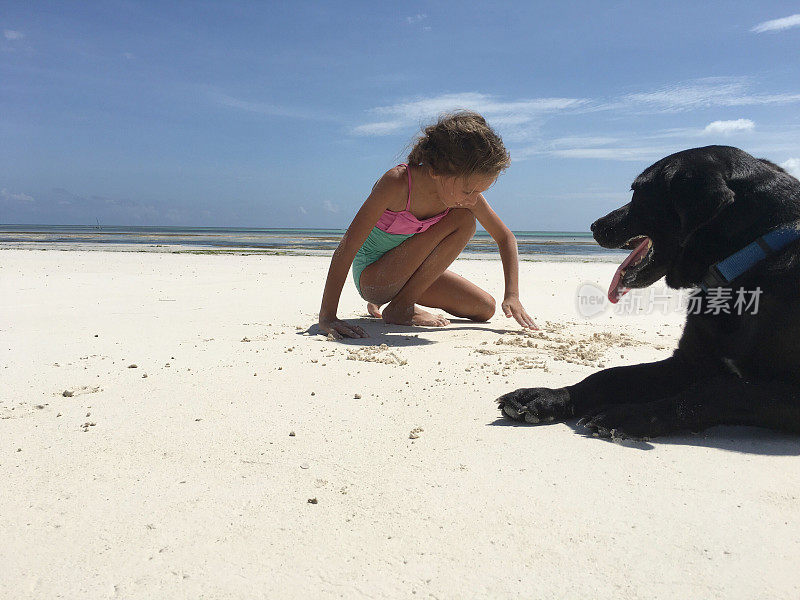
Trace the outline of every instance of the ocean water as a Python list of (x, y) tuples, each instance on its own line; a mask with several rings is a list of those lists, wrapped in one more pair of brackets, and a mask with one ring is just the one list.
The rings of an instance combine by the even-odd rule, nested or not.
[[(338, 244), (345, 230), (335, 229), (228, 228), (202, 227), (77, 226), (24, 225), (0, 225), (0, 247), (19, 246), (42, 248), (96, 248), (102, 246), (112, 249), (140, 251), (188, 252), (235, 252), (246, 253), (331, 254)], [(589, 232), (567, 232), (515, 231), (521, 260), (573, 260), (617, 261), (628, 252), (602, 248), (594, 240)], [(477, 232), (465, 249), (466, 254), (476, 258), (498, 257), (497, 246), (486, 232)]]

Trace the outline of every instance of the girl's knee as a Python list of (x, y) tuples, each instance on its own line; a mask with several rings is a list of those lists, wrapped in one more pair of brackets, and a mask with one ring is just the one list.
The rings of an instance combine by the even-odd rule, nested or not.
[(481, 321), (488, 321), (494, 316), (496, 309), (496, 304), (495, 300), (492, 296), (488, 295), (487, 296), (482, 303), (482, 305), (479, 317)]
[(472, 314), (469, 318), (472, 320), (482, 322), (489, 321), (494, 316), (496, 309), (496, 303), (494, 298), (490, 294), (485, 294), (476, 300), (475, 304), (473, 307)]

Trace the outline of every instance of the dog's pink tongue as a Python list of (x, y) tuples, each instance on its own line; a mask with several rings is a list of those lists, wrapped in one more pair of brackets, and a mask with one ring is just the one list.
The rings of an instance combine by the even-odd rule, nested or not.
[(608, 292), (608, 298), (611, 303), (617, 303), (621, 297), (630, 290), (621, 285), (621, 280), (629, 264), (641, 257), (648, 251), (649, 238), (645, 237), (621, 264), (616, 271), (612, 279)]

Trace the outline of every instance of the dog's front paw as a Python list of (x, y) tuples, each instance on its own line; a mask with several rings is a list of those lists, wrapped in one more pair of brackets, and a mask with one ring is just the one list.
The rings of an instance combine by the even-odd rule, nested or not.
[(594, 436), (615, 439), (627, 439), (643, 441), (673, 432), (679, 428), (673, 404), (669, 402), (658, 401), (642, 404), (623, 404), (607, 406), (593, 415), (583, 417), (578, 423), (588, 429)]
[(555, 389), (545, 388), (522, 388), (506, 394), (497, 399), (498, 406), (505, 416), (512, 419), (536, 424), (544, 422), (561, 421), (574, 416), (574, 410), (568, 391), (564, 388)]

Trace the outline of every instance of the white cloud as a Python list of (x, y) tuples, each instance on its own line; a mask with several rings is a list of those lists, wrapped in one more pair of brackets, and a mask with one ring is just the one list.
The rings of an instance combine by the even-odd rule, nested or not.
[(413, 24), (424, 20), (428, 17), (427, 16), (426, 14), (419, 13), (415, 15), (410, 17), (406, 17), (406, 22), (409, 24)]
[[(512, 149), (512, 155), (515, 160), (521, 160), (535, 156), (552, 156), (563, 158), (650, 162), (684, 149), (704, 145), (698, 142), (698, 137), (705, 135), (701, 129), (683, 129), (664, 132), (644, 133), (628, 132), (622, 133), (616, 138), (560, 138), (550, 141), (541, 142), (537, 145), (518, 149)], [(771, 131), (759, 132), (755, 128), (753, 136), (748, 138), (746, 149), (750, 154), (769, 158), (779, 153), (794, 154), (799, 147), (796, 141), (800, 132), (796, 129), (790, 129), (780, 132)], [(800, 179), (800, 158), (791, 158), (780, 165)]]
[(581, 99), (567, 98), (540, 98), (508, 102), (499, 101), (487, 94), (470, 92), (457, 94), (444, 94), (429, 98), (424, 98), (374, 109), (376, 113), (396, 115), (407, 120), (425, 118), (455, 109), (468, 109), (475, 110), (486, 116), (491, 115), (529, 119), (534, 115), (549, 112), (553, 112), (582, 105), (586, 101)]
[(640, 105), (662, 112), (673, 112), (718, 106), (772, 105), (800, 102), (800, 94), (750, 94), (747, 80), (742, 78), (702, 78), (694, 81), (667, 86), (655, 91), (631, 94), (624, 97), (623, 101), (633, 106)]
[(355, 127), (351, 131), (352, 135), (365, 136), (378, 136), (389, 135), (396, 132), (404, 126), (404, 123), (400, 121), (394, 121), (390, 122), (375, 122)]
[[(658, 89), (602, 98), (526, 98), (508, 101), (489, 94), (474, 92), (438, 95), (407, 100), (371, 109), (372, 120), (350, 129), (352, 135), (371, 136), (403, 134), (430, 122), (440, 113), (466, 108), (480, 112), (501, 133), (515, 161), (540, 156), (567, 158), (648, 162), (686, 148), (703, 145), (709, 135), (747, 134), (747, 150), (773, 156), (781, 152), (791, 157), (797, 154), (797, 127), (772, 128), (760, 122), (758, 128), (753, 120), (742, 118), (697, 121), (693, 118), (681, 119), (687, 126), (653, 131), (647, 126), (627, 131), (614, 131), (612, 123), (625, 119), (631, 123), (640, 122), (643, 115), (650, 122), (650, 116), (674, 113), (700, 114), (710, 108), (724, 117), (730, 109), (738, 112), (742, 106), (780, 106), (800, 103), (800, 93), (754, 93), (756, 82), (746, 77), (714, 77), (681, 82)], [(576, 128), (592, 113), (603, 113), (615, 117), (600, 128)]]
[(741, 82), (728, 82), (702, 80), (692, 83), (684, 83), (666, 86), (655, 91), (630, 94), (624, 97), (625, 101), (634, 104), (642, 104), (655, 106), (676, 107), (692, 107), (715, 104), (724, 99), (743, 93), (745, 85)]
[(19, 31), (9, 30), (3, 30), (3, 34), (6, 40), (19, 40), (25, 37), (23, 33)]
[(755, 128), (755, 124), (752, 120), (746, 119), (739, 119), (735, 120), (720, 120), (709, 123), (703, 130), (707, 134), (727, 134), (739, 131), (751, 131)]
[(296, 109), (268, 103), (251, 101), (239, 99), (220, 92), (210, 91), (206, 94), (215, 103), (226, 107), (268, 116), (304, 119), (325, 119), (328, 118), (316, 111)]
[(791, 158), (786, 161), (779, 165), (794, 176), (800, 179), (800, 158)]
[(355, 135), (388, 135), (404, 128), (419, 127), (422, 123), (426, 123), (442, 113), (460, 109), (469, 109), (481, 113), (492, 125), (508, 127), (526, 125), (546, 114), (581, 108), (587, 104), (587, 100), (572, 98), (539, 98), (514, 101), (501, 101), (490, 95), (473, 92), (454, 94), (443, 94), (427, 98), (422, 98), (375, 108), (371, 112), (383, 119), (360, 125), (350, 131)]
[(553, 147), (573, 147), (586, 146), (590, 147), (597, 146), (602, 146), (612, 144), (616, 144), (620, 142), (620, 140), (616, 138), (602, 137), (584, 137), (572, 136), (553, 139), (551, 143)]
[(300, 213), (304, 215), (308, 214), (308, 212), (306, 208), (302, 206), (298, 206), (298, 209)]
[[(758, 94), (752, 93), (750, 79), (738, 77), (711, 77), (670, 85), (656, 90), (629, 94), (616, 98), (597, 99), (550, 97), (505, 101), (491, 95), (474, 92), (447, 94), (415, 99), (369, 110), (377, 119), (351, 128), (351, 135), (376, 136), (394, 134), (406, 128), (415, 128), (429, 122), (439, 114), (458, 109), (472, 109), (484, 115), (491, 124), (500, 128), (505, 138), (518, 141), (531, 138), (531, 132), (548, 118), (558, 114), (574, 114), (596, 112), (607, 112), (649, 114), (683, 112), (707, 108), (770, 105), (782, 105), (800, 103), (800, 93)], [(724, 127), (727, 133), (733, 130), (751, 130), (754, 125), (745, 118), (720, 124), (710, 124), (702, 133), (716, 132)]]
[(550, 156), (562, 158), (611, 160), (618, 161), (651, 161), (676, 151), (671, 144), (664, 144), (654, 139), (658, 136), (644, 136), (624, 135), (618, 137), (580, 136), (562, 137), (547, 141), (540, 140), (537, 144), (521, 148), (512, 148), (512, 155), (515, 160), (522, 160), (535, 156)]
[(622, 161), (641, 161), (654, 160), (670, 153), (672, 151), (661, 147), (634, 147), (578, 147), (574, 148), (551, 150), (548, 154), (564, 158), (593, 159), (598, 159)]
[(333, 204), (330, 200), (324, 200), (323, 203), (323, 208), (328, 211), (332, 213), (338, 213), (340, 209), (341, 208), (337, 205)]
[(800, 26), (800, 14), (794, 14), (787, 17), (766, 21), (759, 24), (752, 28), (751, 31), (756, 33), (760, 33), (772, 31), (781, 31), (790, 28)]
[(128, 60), (131, 60), (135, 58), (135, 55), (129, 52), (125, 52), (124, 54), (123, 52), (123, 57)]
[(22, 193), (13, 193), (8, 191), (7, 189), (3, 188), (0, 192), (0, 199), (7, 202), (24, 203), (30, 203), (34, 202), (34, 198), (32, 196)]

